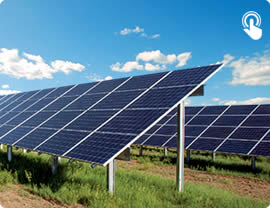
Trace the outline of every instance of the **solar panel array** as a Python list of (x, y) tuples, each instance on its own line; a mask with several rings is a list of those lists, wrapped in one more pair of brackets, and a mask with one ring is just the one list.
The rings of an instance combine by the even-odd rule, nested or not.
[(146, 75), (70, 86), (28, 92), (5, 96), (0, 98), (0, 143), (74, 159), (105, 165), (119, 154), (135, 141), (147, 128), (151, 128), (156, 122), (167, 114), (184, 98), (190, 94), (219, 69), (221, 65), (213, 65), (211, 66)]
[[(238, 154), (270, 157), (270, 107), (269, 103), (264, 105), (244, 105), (222, 106), (186, 107), (185, 124), (185, 147), (186, 149)], [(136, 144), (155, 146), (172, 147), (176, 148), (177, 115), (176, 110), (174, 110), (151, 129), (142, 137), (136, 141)]]

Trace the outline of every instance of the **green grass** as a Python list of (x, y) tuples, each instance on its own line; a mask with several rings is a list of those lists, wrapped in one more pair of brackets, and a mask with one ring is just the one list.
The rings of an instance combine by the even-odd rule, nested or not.
[[(215, 162), (212, 161), (212, 154), (208, 152), (196, 151), (191, 151), (191, 157), (189, 163), (185, 162), (185, 167), (195, 170), (205, 171), (209, 173), (228, 175), (232, 176), (256, 178), (263, 180), (270, 181), (270, 158), (262, 157), (256, 157), (256, 167), (254, 171), (251, 167), (251, 158), (247, 156), (242, 156), (230, 154), (225, 154), (217, 153)], [(150, 147), (144, 148), (143, 153), (143, 157), (139, 156), (139, 147), (133, 146), (131, 153), (132, 153), (132, 159), (138, 160), (143, 163), (153, 163), (157, 165), (168, 166), (176, 166), (176, 152), (174, 149), (170, 149), (167, 156), (164, 158), (164, 152), (162, 148), (158, 148)]]
[(231, 208), (236, 207), (266, 207), (270, 202), (255, 200), (245, 197), (241, 197), (218, 188), (212, 185), (197, 185), (190, 183), (185, 183), (184, 189), (184, 193), (178, 193), (175, 189), (175, 181), (145, 174), (134, 171), (128, 171), (118, 168), (116, 175), (116, 193), (112, 196), (106, 191), (105, 174), (105, 168), (98, 166), (93, 169), (88, 163), (74, 162), (69, 164), (67, 160), (62, 159), (56, 175), (51, 175), (51, 161), (50, 156), (46, 155), (39, 156), (35, 153), (31, 153), (24, 154), (20, 151), (14, 151), (12, 163), (7, 163), (7, 153), (0, 151), (0, 188), (9, 183), (16, 183), (23, 184), (31, 192), (47, 199), (53, 199), (66, 204), (70, 204), (79, 203), (89, 207), (121, 207), (125, 208), (132, 207), (165, 207), (227, 207)]

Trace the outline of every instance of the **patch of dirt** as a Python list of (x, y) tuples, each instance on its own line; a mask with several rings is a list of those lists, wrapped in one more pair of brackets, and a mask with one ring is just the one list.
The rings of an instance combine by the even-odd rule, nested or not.
[[(230, 192), (233, 192), (239, 195), (246, 196), (256, 199), (270, 201), (270, 182), (261, 180), (254, 178), (249, 178), (232, 176), (228, 176), (217, 174), (212, 174), (201, 171), (185, 168), (184, 180), (196, 184), (213, 184), (217, 186)], [(174, 179), (176, 178), (176, 167), (172, 166), (163, 166), (153, 165), (153, 167), (149, 168), (144, 164), (136, 160), (132, 160), (131, 162), (125, 162), (119, 161), (119, 166), (124, 169), (129, 169), (147, 173), (147, 174), (156, 175), (163, 177)]]
[(4, 188), (4, 190), (1, 190), (0, 195), (0, 207), (7, 208), (80, 208), (84, 207), (80, 205), (71, 205), (73, 206), (64, 205), (60, 204), (55, 201), (51, 200), (47, 200), (32, 194), (25, 190), (22, 185), (8, 185), (10, 186)]

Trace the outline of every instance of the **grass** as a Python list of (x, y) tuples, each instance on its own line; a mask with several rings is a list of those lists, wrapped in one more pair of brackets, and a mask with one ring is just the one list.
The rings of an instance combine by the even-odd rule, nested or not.
[[(185, 162), (185, 167), (190, 169), (197, 170), (205, 171), (209, 173), (219, 174), (226, 175), (242, 177), (257, 178), (263, 180), (270, 181), (270, 158), (262, 157), (256, 157), (256, 167), (254, 171), (251, 167), (251, 158), (247, 156), (242, 156), (230, 154), (222, 154), (217, 153), (215, 162), (213, 162), (212, 157), (212, 153), (199, 151), (192, 151), (189, 163)], [(168, 166), (176, 166), (176, 151), (173, 149), (169, 149), (168, 154), (165, 158), (163, 148), (148, 147), (143, 149), (143, 157), (139, 156), (139, 147), (135, 146), (131, 150), (132, 158), (146, 164), (153, 163), (157, 165)]]
[[(56, 200), (61, 203), (70, 204), (78, 203), (90, 207), (122, 207), (126, 208), (131, 207), (171, 207), (169, 208), (178, 207), (246, 207), (265, 207), (270, 203), (239, 196), (228, 192), (211, 185), (197, 185), (190, 183), (185, 183), (185, 191), (179, 194), (175, 189), (175, 184), (174, 180), (166, 179), (156, 176), (152, 176), (134, 171), (126, 171), (118, 168), (116, 175), (116, 193), (112, 196), (106, 191), (105, 176), (105, 168), (98, 166), (94, 169), (87, 163), (76, 162), (70, 163), (66, 160), (62, 159), (59, 165), (57, 174), (51, 175), (51, 160), (50, 156), (43, 154), (40, 156), (32, 152), (25, 154), (18, 150), (13, 152), (13, 161), (8, 164), (6, 152), (0, 152), (0, 187), (4, 187), (7, 183), (17, 183), (22, 184), (31, 192), (44, 198)], [(149, 168), (153, 167), (149, 161)]]

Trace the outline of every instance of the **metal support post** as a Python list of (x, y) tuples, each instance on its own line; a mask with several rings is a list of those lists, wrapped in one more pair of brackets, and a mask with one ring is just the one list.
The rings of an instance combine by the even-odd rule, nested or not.
[(0, 147), (1, 150), (3, 150), (3, 144), (1, 144)]
[(139, 156), (143, 156), (143, 146), (141, 144), (140, 149)]
[(167, 147), (164, 147), (164, 157), (167, 157), (168, 152), (167, 151)]
[(177, 108), (177, 164), (176, 171), (177, 169), (176, 175), (176, 179), (177, 189), (179, 192), (183, 191), (184, 181), (184, 147), (185, 129), (185, 111), (184, 102), (183, 100)]
[(190, 161), (190, 150), (187, 150), (187, 163), (191, 162)]
[(27, 153), (27, 149), (23, 149), (23, 153)]
[(216, 153), (214, 151), (212, 154), (212, 161), (215, 162), (216, 158)]
[(7, 145), (9, 146), (7, 146), (8, 156), (8, 161), (11, 162), (12, 160), (12, 146)]
[(52, 174), (55, 174), (57, 172), (58, 162), (58, 157), (54, 156), (52, 156)]
[(107, 189), (109, 192), (109, 193), (113, 194), (115, 191), (115, 174), (116, 164), (116, 160), (111, 161), (106, 167), (107, 181)]
[(256, 166), (256, 159), (253, 155), (252, 157), (251, 164), (252, 170), (255, 170)]

